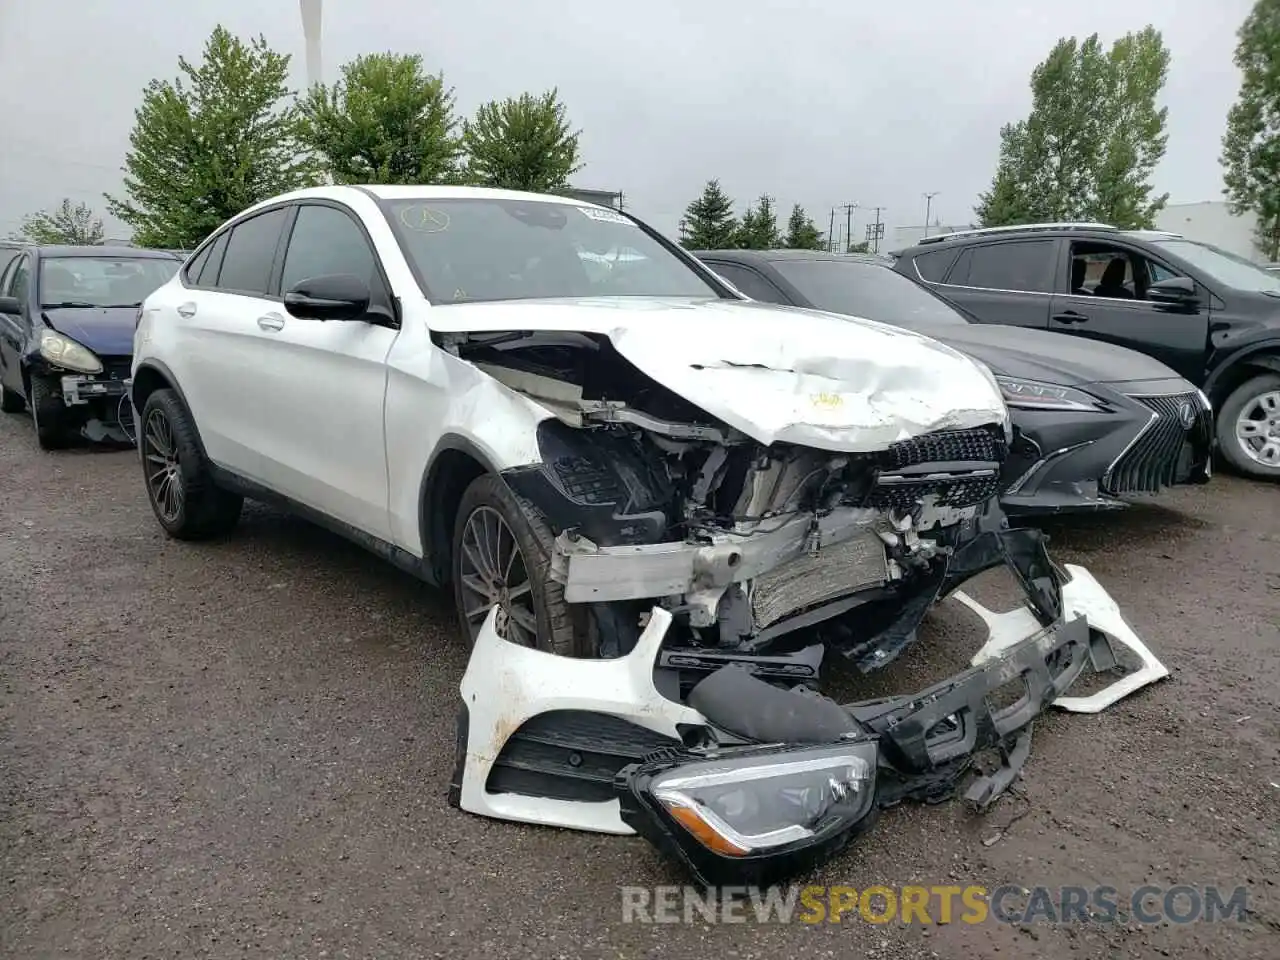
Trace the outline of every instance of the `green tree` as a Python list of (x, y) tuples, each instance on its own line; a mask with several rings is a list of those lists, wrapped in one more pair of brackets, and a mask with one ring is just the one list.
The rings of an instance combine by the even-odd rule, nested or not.
[(743, 216), (738, 228), (737, 246), (744, 249), (775, 249), (782, 246), (782, 239), (778, 225), (773, 198), (767, 195), (762, 195), (755, 206), (749, 206)]
[(793, 206), (788, 222), (787, 234), (783, 241), (785, 247), (791, 249), (808, 249), (815, 250), (824, 248), (824, 238), (813, 221), (799, 204)]
[(696, 250), (714, 250), (735, 248), (737, 244), (739, 225), (733, 213), (733, 202), (721, 188), (718, 180), (713, 179), (708, 181), (699, 197), (688, 205), (682, 224), (681, 242), (686, 248)]
[(341, 68), (341, 78), (331, 86), (316, 85), (300, 100), (300, 141), (316, 154), (337, 183), (421, 184), (457, 181), (460, 148), (452, 90), (444, 86), (443, 76), (426, 73), (421, 56), (386, 53), (361, 55)]
[(462, 144), (467, 157), (466, 180), (475, 185), (541, 192), (552, 192), (566, 188), (570, 177), (582, 168), (579, 158), (579, 131), (572, 130), (556, 88), (539, 95), (524, 94), (518, 98), (489, 102), (480, 106), (474, 118), (463, 125)]
[(315, 181), (315, 164), (301, 153), (298, 138), (298, 114), (287, 85), (290, 56), (274, 52), (260, 35), (246, 43), (218, 25), (206, 43), (198, 66), (179, 56), (180, 77), (172, 81), (152, 80), (143, 93), (125, 162), (124, 199), (106, 196), (110, 212), (133, 228), (135, 241), (144, 246), (190, 248), (222, 223), (254, 203)]
[(847, 252), (851, 254), (867, 254), (871, 253), (871, 244), (865, 240), (855, 243), (848, 244)]
[(24, 217), (16, 238), (39, 244), (98, 245), (104, 241), (103, 219), (95, 216), (91, 208), (85, 203), (74, 203), (69, 199), (63, 199), (60, 205), (52, 211), (40, 211)]
[(1258, 221), (1256, 242), (1260, 252), (1272, 262), (1280, 257), (1280, 0), (1258, 0), (1239, 30), (1234, 62), (1243, 75), (1238, 100), (1229, 111), (1221, 161), (1224, 167), (1225, 194), (1236, 214), (1254, 213)]
[(1039, 221), (1098, 220), (1124, 227), (1151, 227), (1168, 194), (1153, 197), (1150, 180), (1167, 147), (1167, 109), (1156, 104), (1167, 75), (1170, 56), (1160, 33), (1151, 27), (1124, 36), (1105, 51), (1095, 34), (1082, 41), (1063, 37), (1031, 74), (1032, 108), (1028, 118), (1002, 127), (999, 164), (990, 189), (981, 196), (976, 212), (983, 226)]

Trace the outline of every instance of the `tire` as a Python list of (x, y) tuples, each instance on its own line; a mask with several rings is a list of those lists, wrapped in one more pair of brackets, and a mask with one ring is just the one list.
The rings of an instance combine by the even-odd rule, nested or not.
[(71, 436), (66, 421), (65, 406), (60, 395), (54, 393), (48, 381), (38, 376), (31, 376), (28, 405), (30, 407), (38, 444), (42, 450), (62, 450), (70, 444)]
[[(552, 578), (549, 571), (555, 538), (541, 514), (531, 504), (516, 497), (499, 478), (487, 474), (474, 480), (463, 493), (454, 528), (451, 577), (461, 630), (473, 643), (491, 604), (477, 588), (477, 539), (468, 527), (483, 522), (486, 530), (497, 530), (500, 564), (506, 567), (496, 579), (508, 600), (499, 612), (498, 631), (509, 640), (547, 652), (570, 657), (589, 657), (597, 655), (596, 633), (586, 605), (565, 602), (563, 586)], [(513, 561), (500, 548), (512, 542), (511, 534), (520, 556)], [(520, 594), (522, 572), (529, 587), (527, 593)], [(495, 522), (499, 518), (506, 527), (502, 532)], [(528, 630), (530, 622), (536, 624), (536, 630)]]
[[(1217, 418), (1217, 439), (1222, 456), (1235, 471), (1251, 478), (1280, 481), (1280, 374), (1265, 374), (1248, 380), (1231, 393), (1223, 404)], [(1258, 419), (1260, 436), (1252, 438), (1255, 450), (1261, 443), (1269, 458), (1274, 457), (1275, 463), (1266, 462), (1247, 452), (1238, 433), (1241, 418), (1261, 413), (1269, 402), (1270, 416)]]
[(5, 387), (0, 387), (0, 412), (9, 413), (21, 413), (25, 408), (25, 399), (22, 394), (13, 391)]
[(241, 514), (243, 498), (215, 485), (211, 468), (200, 447), (192, 417), (177, 394), (172, 389), (159, 389), (148, 397), (138, 422), (139, 435), (138, 442), (145, 486), (155, 517), (168, 535), (178, 540), (204, 540), (224, 535), (234, 528)]

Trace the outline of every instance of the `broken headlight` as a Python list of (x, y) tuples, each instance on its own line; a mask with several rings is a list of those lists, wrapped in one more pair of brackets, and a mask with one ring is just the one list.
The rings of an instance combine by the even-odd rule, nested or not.
[(706, 759), (663, 759), (624, 770), (623, 817), (635, 830), (677, 854), (705, 884), (728, 876), (765, 881), (770, 874), (794, 871), (798, 862), (842, 846), (874, 807), (877, 746), (871, 738), (820, 747), (755, 747), (724, 751)]

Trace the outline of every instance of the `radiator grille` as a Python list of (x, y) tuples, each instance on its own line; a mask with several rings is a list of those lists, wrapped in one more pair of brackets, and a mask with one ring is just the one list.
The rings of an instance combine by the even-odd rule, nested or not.
[(884, 470), (898, 470), (925, 463), (948, 462), (1003, 462), (1007, 453), (1007, 446), (1003, 432), (994, 426), (964, 430), (943, 430), (892, 444), (881, 462)]
[[(1136, 396), (1132, 398), (1150, 409), (1154, 416), (1134, 441), (1112, 465), (1104, 476), (1102, 485), (1105, 492), (1114, 495), (1142, 493), (1154, 493), (1179, 481), (1184, 447), (1187, 443), (1208, 443), (1210, 416), (1195, 393), (1164, 396)], [(1191, 421), (1190, 428), (1183, 423), (1189, 408)]]

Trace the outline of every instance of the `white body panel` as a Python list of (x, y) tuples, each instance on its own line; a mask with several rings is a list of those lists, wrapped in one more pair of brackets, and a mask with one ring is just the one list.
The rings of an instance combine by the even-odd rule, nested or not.
[[(461, 438), (499, 470), (539, 460), (535, 430), (550, 411), (432, 343), (431, 332), (557, 330), (604, 334), (639, 369), (711, 414), (763, 443), (783, 441), (835, 451), (869, 451), (929, 431), (1009, 422), (1001, 394), (986, 368), (934, 340), (870, 321), (728, 301), (674, 301), (639, 298), (432, 305), (426, 300), (382, 212), (369, 194), (350, 187), (319, 187), (269, 201), (320, 199), (341, 202), (367, 230), (402, 315), (400, 331), (364, 323), (323, 323), (289, 317), (278, 300), (185, 287), (178, 275), (148, 299), (135, 339), (135, 368), (153, 358), (171, 370), (192, 410), (208, 455), (215, 463), (417, 556), (423, 556), (419, 511), (423, 476), (443, 439)], [(376, 188), (380, 196), (467, 196), (467, 188)], [(582, 204), (577, 201), (501, 193), (527, 200)]]

